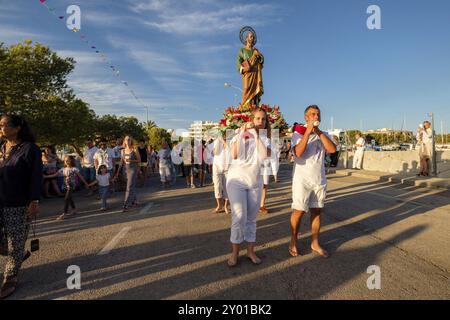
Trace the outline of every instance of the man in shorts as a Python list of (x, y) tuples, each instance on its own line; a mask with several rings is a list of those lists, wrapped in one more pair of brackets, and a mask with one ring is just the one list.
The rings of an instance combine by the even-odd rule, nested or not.
[(293, 200), (292, 205), (293, 212), (291, 216), (291, 239), (289, 247), (289, 252), (291, 256), (295, 257), (299, 255), (297, 248), (297, 240), (298, 232), (302, 216), (310, 210), (311, 215), (311, 230), (312, 236), (311, 245), (311, 249), (321, 256), (326, 258), (329, 256), (328, 252), (321, 247), (319, 243), (319, 236), (321, 223), (320, 214), (325, 202), (327, 182), (324, 163), (326, 153), (332, 153), (336, 152), (336, 147), (331, 138), (319, 129), (321, 116), (319, 107), (315, 105), (308, 106), (303, 114), (306, 121), (306, 129), (303, 135), (294, 131), (292, 138), (292, 151), (295, 163), (293, 176), (292, 195)]

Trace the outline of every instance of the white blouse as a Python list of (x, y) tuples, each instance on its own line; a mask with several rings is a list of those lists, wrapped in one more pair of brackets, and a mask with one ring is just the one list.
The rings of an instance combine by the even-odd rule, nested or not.
[(270, 140), (266, 137), (260, 137), (261, 140), (266, 148), (262, 148), (257, 139), (256, 130), (252, 129), (246, 132), (240, 132), (231, 140), (230, 145), (232, 150), (234, 144), (239, 142), (237, 158), (232, 160), (228, 172), (227, 180), (231, 180), (235, 179), (238, 180), (251, 188), (260, 186), (263, 182), (263, 173), (261, 169), (264, 161), (268, 157), (267, 152), (267, 148), (270, 148)]

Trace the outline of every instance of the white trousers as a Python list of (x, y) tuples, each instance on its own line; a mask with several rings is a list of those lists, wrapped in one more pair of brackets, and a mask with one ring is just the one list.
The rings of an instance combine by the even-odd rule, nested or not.
[(212, 175), (214, 187), (215, 198), (218, 199), (228, 199), (228, 197), (226, 189), (226, 172), (223, 172), (225, 171), (219, 169), (216, 165), (213, 165), (213, 170)]
[(364, 155), (364, 151), (356, 151), (355, 154), (353, 162), (353, 168), (362, 169), (362, 163)]
[(272, 175), (277, 176), (279, 168), (279, 157), (275, 158), (270, 158), (270, 163), (272, 171)]
[(171, 169), (168, 167), (164, 166), (160, 166), (159, 170), (160, 176), (160, 181), (163, 182), (170, 181), (171, 173)]
[(231, 208), (232, 223), (231, 224), (231, 234), (230, 241), (234, 244), (242, 244), (244, 241), (252, 243), (256, 242), (256, 222), (257, 214), (259, 210), (262, 192), (262, 182), (257, 188), (250, 188), (241, 181), (237, 179), (228, 179), (226, 187)]

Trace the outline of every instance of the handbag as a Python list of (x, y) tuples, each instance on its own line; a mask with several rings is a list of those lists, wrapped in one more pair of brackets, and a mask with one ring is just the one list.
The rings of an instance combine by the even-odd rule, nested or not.
[(31, 241), (30, 244), (30, 251), (33, 252), (38, 251), (39, 249), (39, 240), (40, 239), (36, 238), (35, 228), (36, 230), (36, 216), (33, 221), (31, 227), (33, 232), (33, 236)]

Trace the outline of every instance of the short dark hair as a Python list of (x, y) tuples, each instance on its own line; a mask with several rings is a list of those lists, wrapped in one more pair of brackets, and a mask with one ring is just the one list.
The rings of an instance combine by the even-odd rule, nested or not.
[(308, 106), (305, 110), (304, 113), (305, 115), (310, 109), (314, 109), (320, 111), (320, 108), (316, 105), (312, 105)]
[(99, 166), (97, 173), (99, 176), (101, 174), (101, 170), (104, 168), (107, 169), (107, 166), (103, 164)]
[(28, 142), (35, 143), (36, 141), (34, 134), (33, 134), (29, 125), (27, 121), (22, 117), (21, 116), (12, 114), (13, 115), (5, 115), (1, 116), (7, 120), (9, 126), (15, 128), (20, 127), (20, 129), (17, 135), (17, 139), (23, 142)]
[(67, 159), (69, 162), (69, 167), (73, 168), (76, 167), (76, 163), (75, 158), (74, 156), (69, 155), (67, 156), (66, 156), (65, 160)]

